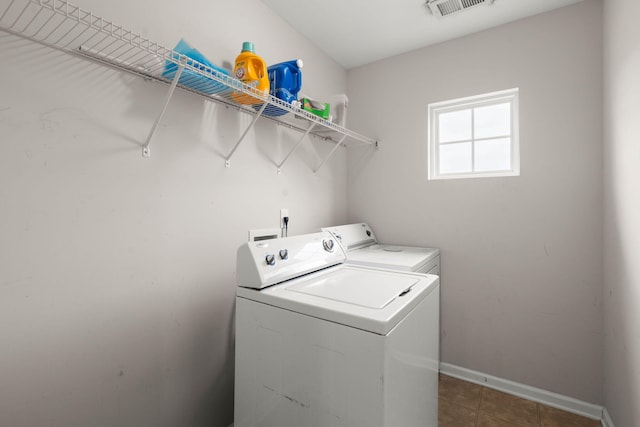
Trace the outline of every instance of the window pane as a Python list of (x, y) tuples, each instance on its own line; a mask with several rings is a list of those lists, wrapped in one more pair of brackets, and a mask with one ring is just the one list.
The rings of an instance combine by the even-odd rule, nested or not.
[(476, 141), (474, 149), (475, 165), (474, 169), (476, 172), (499, 171), (511, 170), (511, 142), (510, 138), (503, 138), (492, 140)]
[(511, 134), (511, 103), (499, 104), (476, 108), (474, 110), (474, 134), (475, 138), (484, 138), (502, 136), (506, 136)]
[(471, 142), (465, 142), (463, 143), (456, 143), (440, 145), (439, 159), (440, 161), (440, 174), (472, 172)]
[(469, 140), (471, 139), (471, 109), (438, 114), (438, 124), (439, 134), (438, 138), (440, 142), (445, 142)]

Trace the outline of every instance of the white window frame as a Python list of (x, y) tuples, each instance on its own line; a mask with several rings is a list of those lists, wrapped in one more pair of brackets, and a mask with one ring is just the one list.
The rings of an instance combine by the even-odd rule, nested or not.
[[(452, 100), (428, 104), (428, 143), (429, 149), (428, 176), (429, 180), (490, 177), (520, 176), (519, 129), (519, 88), (514, 88), (506, 90)], [(438, 126), (438, 118), (440, 114), (469, 109), (472, 109), (471, 140), (463, 140), (471, 142), (472, 169), (475, 163), (474, 154), (474, 142), (501, 137), (509, 137), (511, 144), (511, 170), (473, 172), (453, 173), (441, 174), (439, 170), (439, 151), (441, 144), (438, 138), (439, 133)], [(511, 135), (495, 136), (488, 138), (475, 138), (473, 132), (473, 108), (506, 103), (511, 103)], [(447, 144), (464, 141), (449, 141), (441, 145)]]

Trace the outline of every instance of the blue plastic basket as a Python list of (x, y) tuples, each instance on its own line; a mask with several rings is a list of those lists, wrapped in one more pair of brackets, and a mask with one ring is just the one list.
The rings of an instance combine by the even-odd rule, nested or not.
[[(225, 76), (229, 76), (230, 73), (226, 70), (213, 64), (196, 49), (192, 47), (182, 38), (174, 49), (174, 60), (179, 61), (181, 56), (185, 56), (192, 59), (199, 64), (192, 64), (198, 69), (205, 73), (209, 73), (218, 77)], [(227, 92), (231, 90), (228, 86), (212, 79), (208, 78), (188, 69), (184, 69), (180, 76), (178, 83), (186, 87), (208, 94), (219, 94)], [(178, 69), (178, 65), (171, 61), (167, 60), (162, 75), (165, 79), (173, 80)]]

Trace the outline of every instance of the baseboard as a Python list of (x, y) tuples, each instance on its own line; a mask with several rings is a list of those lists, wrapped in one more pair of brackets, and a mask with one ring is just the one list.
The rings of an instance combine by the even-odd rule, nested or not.
[(605, 414), (608, 415), (603, 407), (562, 395), (500, 378), (446, 363), (440, 363), (440, 372), (444, 374), (470, 382), (479, 384), (513, 395), (537, 402), (593, 419), (602, 420), (603, 426), (608, 427), (613, 427), (613, 424), (605, 420)]
[(609, 413), (608, 412), (606, 408), (603, 408), (603, 414), (602, 423), (603, 427), (614, 427), (614, 425)]

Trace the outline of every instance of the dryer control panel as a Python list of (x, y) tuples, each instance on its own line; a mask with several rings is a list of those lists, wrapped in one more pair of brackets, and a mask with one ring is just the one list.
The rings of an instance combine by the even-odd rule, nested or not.
[(328, 267), (342, 263), (346, 260), (346, 255), (342, 247), (331, 233), (324, 231), (324, 232), (246, 243), (238, 249), (237, 258), (237, 286), (260, 289), (298, 277)]
[(357, 249), (375, 244), (377, 240), (371, 228), (365, 223), (359, 223), (355, 224), (351, 224), (322, 228), (322, 231), (329, 231), (338, 239), (341, 244), (347, 251), (351, 251)]

